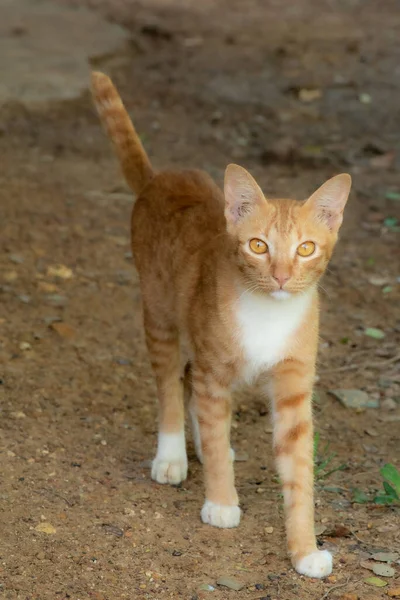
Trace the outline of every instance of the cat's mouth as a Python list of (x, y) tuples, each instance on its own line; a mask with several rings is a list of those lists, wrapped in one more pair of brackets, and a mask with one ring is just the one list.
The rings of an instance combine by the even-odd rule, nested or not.
[(270, 296), (275, 299), (280, 300), (284, 300), (289, 298), (293, 295), (291, 293), (285, 290), (281, 289), (277, 290), (275, 290), (271, 292), (270, 291)]

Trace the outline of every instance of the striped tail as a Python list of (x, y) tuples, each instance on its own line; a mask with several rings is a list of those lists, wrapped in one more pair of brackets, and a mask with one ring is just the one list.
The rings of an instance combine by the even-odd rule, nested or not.
[(138, 194), (153, 176), (153, 170), (149, 159), (135, 130), (131, 120), (117, 91), (109, 77), (99, 72), (92, 72), (92, 93), (95, 105), (101, 121), (114, 145), (115, 150), (120, 162), (125, 179), (133, 191)]

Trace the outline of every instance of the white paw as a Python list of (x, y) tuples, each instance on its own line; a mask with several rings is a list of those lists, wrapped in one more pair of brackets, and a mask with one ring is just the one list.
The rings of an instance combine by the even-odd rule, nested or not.
[(203, 522), (216, 527), (225, 528), (231, 528), (239, 526), (241, 512), (239, 506), (234, 506), (215, 504), (214, 502), (206, 500), (201, 511), (201, 517)]
[(322, 551), (316, 551), (302, 558), (295, 566), (297, 572), (312, 578), (322, 578), (328, 576), (332, 571), (332, 555), (326, 550)]
[(167, 484), (177, 485), (187, 478), (188, 466), (186, 452), (184, 431), (174, 434), (159, 433), (157, 454), (152, 463), (152, 468), (151, 475), (152, 479), (162, 484)]
[(152, 463), (151, 478), (161, 484), (166, 484), (177, 485), (186, 479), (188, 467), (186, 458), (178, 461), (166, 461), (156, 457)]

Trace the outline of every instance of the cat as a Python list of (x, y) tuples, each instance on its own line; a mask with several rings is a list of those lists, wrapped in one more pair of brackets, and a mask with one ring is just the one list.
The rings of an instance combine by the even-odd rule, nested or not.
[(314, 531), (312, 391), (315, 374), (319, 321), (318, 281), (324, 272), (336, 243), (351, 185), (351, 176), (340, 174), (328, 180), (305, 201), (267, 198), (251, 175), (242, 167), (231, 163), (226, 169), (223, 192), (205, 172), (197, 170), (168, 171), (155, 173), (117, 91), (106, 75), (96, 72), (92, 75), (93, 98), (101, 120), (114, 144), (125, 178), (137, 197), (133, 208), (131, 226), (133, 256), (140, 280), (146, 341), (157, 387), (159, 403), (159, 427), (157, 452), (152, 464), (151, 477), (159, 483), (178, 484), (186, 479), (188, 467), (185, 444), (184, 403), (188, 402), (196, 451), (204, 469), (205, 500), (200, 516), (204, 523), (223, 528), (238, 527), (241, 513), (234, 483), (233, 452), (230, 447), (231, 390), (242, 381), (251, 382), (258, 378), (272, 402), (273, 444), (277, 467), (283, 490), (288, 551), (297, 573), (319, 578), (332, 573), (332, 555), (317, 549)]

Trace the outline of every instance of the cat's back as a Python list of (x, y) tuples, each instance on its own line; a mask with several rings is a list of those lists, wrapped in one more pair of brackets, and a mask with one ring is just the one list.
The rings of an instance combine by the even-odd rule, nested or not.
[(153, 225), (157, 223), (170, 224), (175, 221), (179, 222), (195, 218), (197, 224), (206, 221), (209, 227), (225, 225), (223, 212), (224, 198), (221, 190), (206, 172), (199, 170), (183, 170), (181, 171), (165, 171), (158, 174), (147, 184), (135, 203), (132, 216), (132, 225), (139, 219), (152, 219)]

